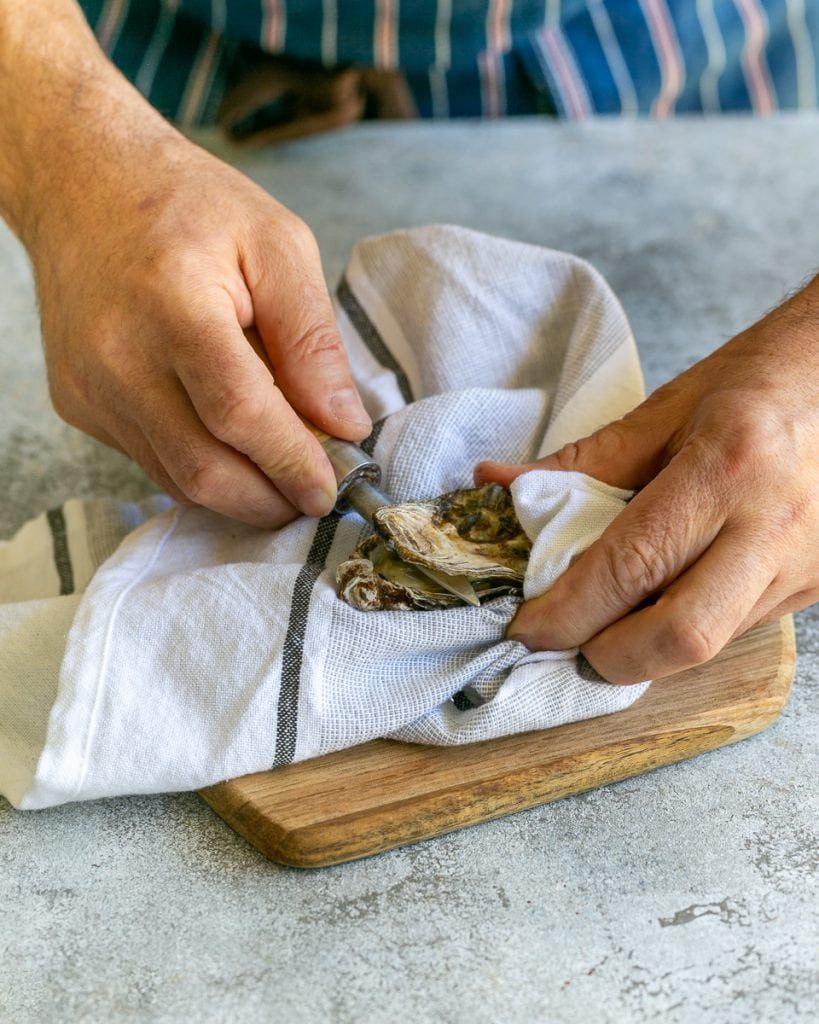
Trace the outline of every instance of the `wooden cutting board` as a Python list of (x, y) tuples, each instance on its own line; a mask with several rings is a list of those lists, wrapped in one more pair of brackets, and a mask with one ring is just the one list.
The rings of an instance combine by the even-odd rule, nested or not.
[(224, 782), (201, 791), (201, 795), (231, 826), (270, 859), (294, 867), (321, 867), (361, 858), (627, 778), (751, 736), (775, 721), (787, 701), (795, 668), (795, 643), (791, 616), (741, 636), (709, 664), (654, 682), (643, 697), (625, 711), (548, 730), (456, 747), (432, 747), (380, 740), (308, 761)]

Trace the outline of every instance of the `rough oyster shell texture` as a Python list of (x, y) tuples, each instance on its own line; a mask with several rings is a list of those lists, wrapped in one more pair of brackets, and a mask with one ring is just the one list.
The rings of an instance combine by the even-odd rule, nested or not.
[(480, 599), (511, 593), (520, 594), (531, 546), (517, 519), (509, 491), (496, 483), (477, 488), (454, 491), (428, 501), (409, 502), (379, 509), (375, 516), (376, 533), (366, 537), (337, 569), (338, 594), (347, 603), (360, 610), (390, 609), (395, 610), (424, 609), (453, 607), (463, 603), (458, 597), (439, 587), (414, 567), (421, 566), (452, 576), (467, 576)]

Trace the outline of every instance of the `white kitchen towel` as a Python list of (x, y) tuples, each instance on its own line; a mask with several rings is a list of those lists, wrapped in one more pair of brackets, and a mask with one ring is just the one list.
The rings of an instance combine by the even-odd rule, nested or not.
[[(505, 596), (477, 608), (360, 613), (336, 598), (334, 571), (368, 529), (356, 515), (297, 521), (276, 533), (258, 530), (159, 498), (139, 505), (74, 500), (30, 523), (0, 549), (0, 792), (21, 809), (121, 794), (186, 790), (387, 736), (413, 742), (453, 744), (546, 727), (625, 709), (647, 686), (617, 687), (603, 682), (576, 652), (532, 654), (503, 635), (518, 602)], [(385, 469), (385, 488), (401, 499), (422, 498), (471, 484), (472, 468), (479, 459), (530, 460), (621, 416), (644, 397), (638, 358), (624, 312), (598, 272), (574, 256), (447, 226), (434, 226), (365, 240), (356, 247), (338, 290), (337, 317), (364, 400), (377, 425), (366, 446)], [(511, 489), (519, 517), (534, 544), (524, 593), (541, 594), (622, 509), (628, 494), (579, 474), (536, 471), (520, 477)]]

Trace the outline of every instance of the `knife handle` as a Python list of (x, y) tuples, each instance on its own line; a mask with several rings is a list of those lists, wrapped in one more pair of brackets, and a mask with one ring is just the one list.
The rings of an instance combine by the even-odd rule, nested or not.
[(351, 442), (333, 437), (304, 419), (303, 424), (310, 430), (321, 444), (334, 470), (337, 482), (338, 494), (335, 511), (343, 511), (347, 509), (346, 494), (350, 488), (362, 482), (378, 487), (381, 480), (381, 467), (357, 445)]

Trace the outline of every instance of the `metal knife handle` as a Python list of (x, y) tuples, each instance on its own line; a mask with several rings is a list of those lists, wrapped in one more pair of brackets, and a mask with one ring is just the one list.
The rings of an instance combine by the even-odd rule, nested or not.
[(329, 459), (336, 475), (338, 493), (335, 511), (344, 511), (347, 507), (346, 495), (350, 488), (362, 482), (370, 484), (377, 488), (381, 481), (381, 467), (357, 445), (348, 441), (332, 437), (307, 421), (303, 421), (305, 425), (318, 439)]
[(339, 507), (337, 503), (336, 509), (343, 512), (351, 507), (368, 522), (375, 527), (375, 513), (380, 509), (395, 504), (395, 501), (382, 492), (378, 486), (365, 480), (361, 480), (355, 486), (348, 486), (345, 496), (345, 502)]

